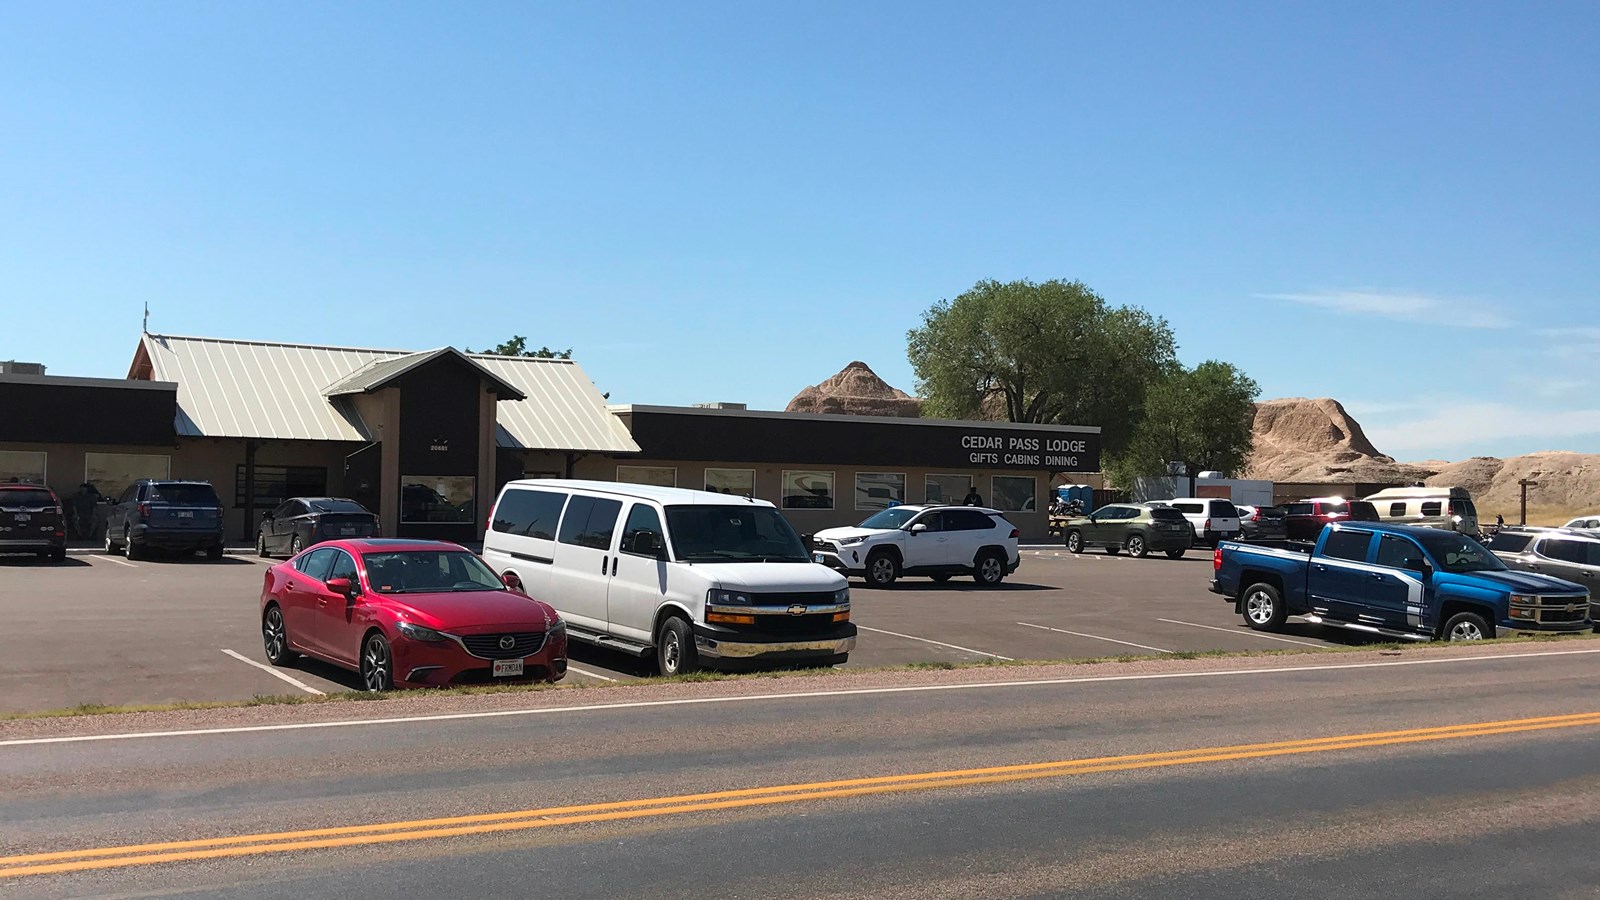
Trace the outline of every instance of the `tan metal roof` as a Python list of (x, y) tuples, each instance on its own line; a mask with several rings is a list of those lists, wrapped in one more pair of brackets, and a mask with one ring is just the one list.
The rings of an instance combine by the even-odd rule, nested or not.
[[(139, 355), (132, 368), (144, 377), (178, 383), (177, 434), (191, 436), (364, 442), (372, 439), (368, 426), (348, 401), (324, 394), (362, 368), (415, 354), (402, 351), (243, 341), (145, 334), (142, 338)], [(527, 396), (526, 400), (500, 400), (497, 411), (500, 447), (618, 453), (640, 452), (627, 430), (606, 408), (604, 399), (580, 367), (572, 361), (473, 355), (469, 357), (499, 380)]]
[(405, 374), (443, 357), (452, 357), (479, 373), (481, 377), (493, 383), (495, 392), (500, 399), (520, 400), (526, 398), (524, 394), (465, 354), (451, 347), (381, 359), (370, 362), (324, 389), (323, 394), (329, 398), (354, 394), (369, 393), (387, 386)]

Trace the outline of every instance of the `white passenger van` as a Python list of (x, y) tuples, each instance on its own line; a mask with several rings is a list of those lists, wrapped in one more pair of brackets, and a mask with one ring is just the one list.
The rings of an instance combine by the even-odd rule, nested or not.
[(553, 605), (568, 623), (569, 638), (645, 657), (654, 654), (663, 675), (683, 674), (702, 668), (743, 669), (772, 664), (834, 665), (845, 662), (856, 639), (845, 576), (815, 562), (792, 527), (770, 502), (696, 490), (594, 481), (536, 479), (507, 482), (496, 501), (484, 542), (483, 557), (501, 576), (510, 575), (529, 595)]
[(1480, 535), (1478, 516), (1469, 491), (1459, 487), (1400, 487), (1385, 489), (1364, 499), (1374, 505), (1382, 522), (1393, 524), (1417, 525), (1455, 531), (1474, 536)]

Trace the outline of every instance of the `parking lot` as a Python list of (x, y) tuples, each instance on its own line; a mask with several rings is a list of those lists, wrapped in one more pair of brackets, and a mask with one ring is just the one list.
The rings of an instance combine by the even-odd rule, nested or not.
[[(113, 705), (246, 699), (259, 695), (357, 690), (355, 674), (303, 658), (292, 668), (274, 670), (265, 663), (258, 627), (258, 599), (267, 560), (232, 554), (215, 563), (201, 559), (129, 561), (117, 557), (75, 553), (62, 565), (26, 557), (0, 558), (0, 712), (51, 709), (88, 704)], [(997, 588), (980, 588), (967, 578), (940, 584), (916, 577), (879, 590), (852, 582), (853, 619), (861, 630), (849, 667), (1014, 659), (1053, 659), (1216, 650), (1303, 649), (1359, 643), (1360, 636), (1292, 622), (1283, 634), (1264, 635), (1246, 629), (1227, 603), (1206, 590), (1211, 570), (1210, 552), (1195, 550), (1179, 561), (1087, 553), (1075, 557), (1058, 548), (1024, 549), (1021, 569)], [(573, 644), (571, 681), (630, 681), (651, 674), (645, 661)]]

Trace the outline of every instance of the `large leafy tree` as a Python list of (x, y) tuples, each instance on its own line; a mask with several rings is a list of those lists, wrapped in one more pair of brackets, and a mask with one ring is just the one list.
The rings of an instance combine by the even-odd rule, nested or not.
[(1257, 383), (1228, 362), (1207, 361), (1189, 370), (1178, 368), (1150, 387), (1145, 399), (1144, 414), (1125, 453), (1112, 460), (1111, 468), (1119, 483), (1130, 484), (1134, 477), (1165, 474), (1168, 461), (1186, 462), (1190, 474), (1205, 470), (1232, 472), (1241, 469), (1252, 448), (1255, 401), (1260, 391)]
[(1139, 420), (1146, 387), (1176, 366), (1174, 337), (1167, 322), (1138, 307), (1110, 305), (1081, 282), (1054, 280), (1043, 282), (985, 280), (954, 299), (942, 301), (923, 313), (922, 324), (908, 333), (908, 353), (928, 415), (956, 418), (989, 418), (1019, 422), (1100, 425), (1105, 451), (1113, 456), (1123, 452)]

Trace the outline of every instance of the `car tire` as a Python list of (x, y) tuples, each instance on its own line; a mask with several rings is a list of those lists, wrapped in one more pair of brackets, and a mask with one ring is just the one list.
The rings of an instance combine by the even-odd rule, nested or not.
[(287, 633), (281, 609), (277, 604), (271, 604), (263, 615), (262, 629), (264, 649), (267, 660), (272, 666), (285, 666), (299, 655), (289, 649)]
[(1264, 631), (1278, 631), (1287, 619), (1287, 609), (1280, 591), (1272, 585), (1265, 583), (1258, 583), (1250, 586), (1243, 592), (1240, 608), (1247, 625), (1253, 630)]
[(1067, 533), (1064, 543), (1068, 551), (1075, 554), (1079, 554), (1083, 552), (1084, 546), (1082, 535), (1080, 531), (1072, 530)]
[(700, 670), (698, 657), (691, 628), (683, 618), (674, 615), (664, 622), (658, 634), (656, 643), (658, 670), (662, 676), (686, 675)]
[(394, 685), (392, 648), (382, 633), (373, 632), (363, 642), (359, 664), (364, 689), (373, 692), (380, 692), (393, 689)]
[(865, 579), (870, 586), (877, 587), (887, 587), (893, 584), (900, 576), (900, 564), (893, 554), (883, 550), (878, 550), (868, 555), (865, 567)]
[(259, 558), (269, 558), (269, 554), (266, 547), (264, 532), (258, 532), (258, 538), (256, 548), (256, 553)]
[(998, 553), (990, 552), (981, 556), (976, 560), (973, 577), (978, 584), (991, 587), (999, 585), (1005, 577), (1006, 559)]
[(930, 576), (935, 583), (944, 583), (949, 582), (952, 576), (948, 574), (938, 574)]
[(205, 554), (207, 559), (211, 561), (220, 561), (224, 555), (224, 546), (220, 543), (206, 548)]
[(1169, 559), (1177, 560), (1183, 558), (1187, 551), (1183, 549), (1171, 549), (1165, 552)]
[(298, 554), (301, 550), (300, 538), (295, 534), (291, 539), (288, 549), (288, 556), (292, 558)]
[(127, 560), (136, 560), (142, 558), (144, 554), (143, 548), (137, 546), (135, 542), (131, 537), (131, 532), (125, 528), (124, 531), (122, 549)]
[(1446, 622), (1441, 636), (1447, 641), (1465, 641), (1490, 639), (1494, 637), (1494, 632), (1482, 616), (1471, 612), (1462, 612), (1454, 615)]
[(119, 553), (120, 549), (113, 536), (112, 530), (108, 525), (104, 536), (103, 549), (105, 554), (112, 555)]
[(64, 548), (50, 550), (48, 557), (52, 562), (65, 562), (67, 558), (67, 550)]
[(1109, 545), (1103, 548), (1105, 554), (1114, 556), (1119, 554), (1121, 551), (1121, 546)]
[(1133, 534), (1128, 537), (1126, 543), (1126, 548), (1129, 555), (1135, 558), (1145, 558), (1148, 554), (1148, 548), (1144, 537), (1139, 534)]

